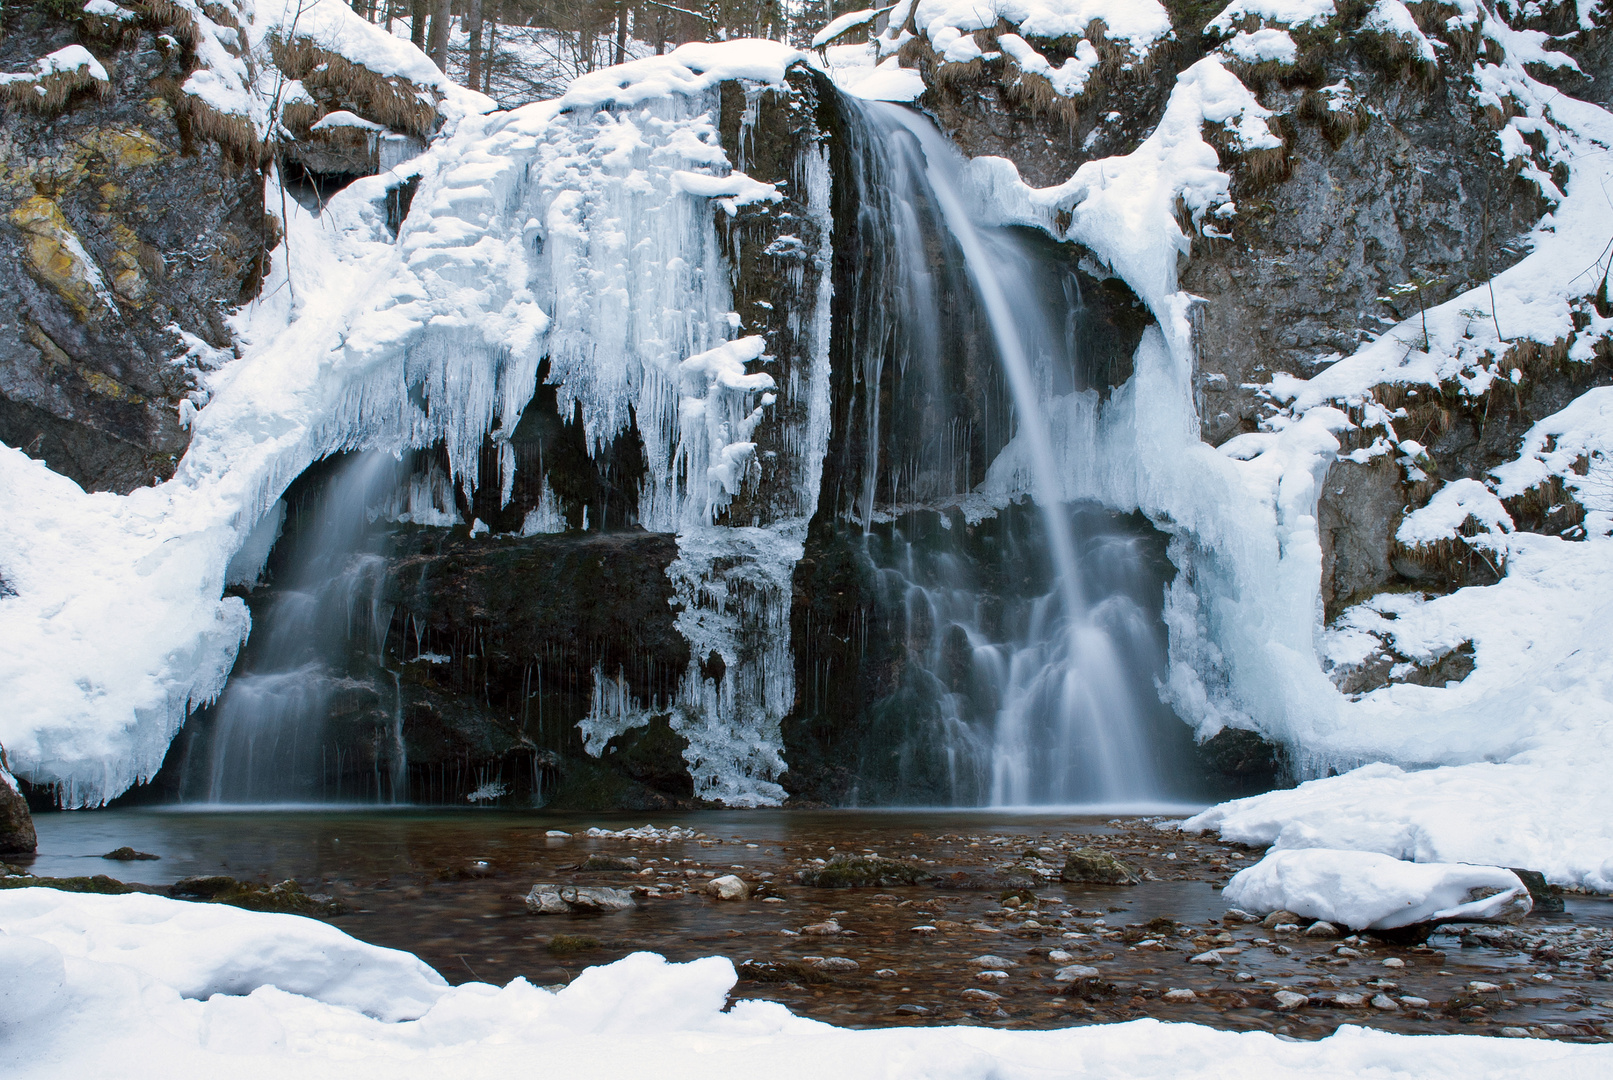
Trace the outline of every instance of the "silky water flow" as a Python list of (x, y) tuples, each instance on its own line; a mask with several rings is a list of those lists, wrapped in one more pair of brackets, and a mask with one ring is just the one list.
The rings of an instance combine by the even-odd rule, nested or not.
[[(379, 671), (392, 610), (383, 603), (386, 530), (372, 528), (375, 518), (398, 484), (401, 465), (388, 454), (372, 452), (352, 455), (339, 462), (295, 531), (280, 542), (289, 545), (274, 595), (258, 616), (251, 641), (214, 710), (212, 742), (208, 759), (206, 801), (213, 803), (328, 802), (360, 795), (344, 789), (343, 777), (351, 765), (336, 759), (345, 740), (330, 739), (331, 715), (340, 695), (372, 686), (399, 699), (378, 706), (392, 723), (376, 729), (375, 752), (362, 795), (379, 802), (407, 802), (407, 757), (401, 733), (401, 691), (395, 677), (368, 678)], [(349, 670), (349, 658), (356, 650), (365, 678), (355, 680)]]
[[(901, 528), (904, 484), (887, 477), (897, 527), (878, 562), (888, 591), (899, 591), (910, 636), (907, 657), (934, 676), (927, 730), (898, 751), (943, 778), (933, 786), (951, 803), (1000, 806), (1158, 803), (1173, 796), (1154, 735), (1180, 725), (1161, 703), (1153, 680), (1164, 664), (1160, 627), (1138, 598), (1150, 588), (1137, 539), (1100, 510), (1072, 508), (1065, 500), (1059, 462), (1044, 413), (1044, 400), (1074, 387), (1058, 385), (1059, 371), (1080, 367), (1071, 319), (1081, 309), (1079, 282), (1066, 266), (1056, 266), (1015, 230), (977, 227), (968, 208), (961, 155), (925, 117), (898, 105), (870, 102), (850, 105), (866, 236), (870, 226), (889, 238), (893, 332), (902, 378), (931, 385), (939, 381), (935, 319), (940, 284), (966, 288), (990, 334), (1012, 410), (1012, 433), (1030, 473), (1026, 486), (1038, 512), (1040, 556), (1051, 564), (1051, 589), (1015, 604), (985, 594), (968, 558), (906, 541)], [(926, 461), (905, 463), (907, 476), (942, 478), (925, 490), (907, 481), (908, 508), (961, 495), (969, 468), (954, 444), (936, 444)], [(857, 513), (866, 522), (874, 517), (880, 453), (870, 436)], [(1062, 310), (1036, 278), (1047, 274), (1064, 275)], [(956, 665), (960, 644), (967, 649), (969, 672), (963, 680), (940, 674)], [(881, 428), (877, 399), (866, 408), (871, 437)], [(893, 428), (927, 421), (913, 415), (885, 420)], [(880, 387), (878, 368), (864, 373), (865, 387)]]

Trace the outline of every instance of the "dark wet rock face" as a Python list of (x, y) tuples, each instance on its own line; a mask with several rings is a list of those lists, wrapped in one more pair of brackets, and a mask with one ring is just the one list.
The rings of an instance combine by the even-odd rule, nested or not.
[(4, 750), (0, 748), (0, 855), (30, 854), (37, 848), (37, 837), (27, 801), (5, 764)]
[(75, 42), (86, 44), (112, 76), (103, 94), (87, 86), (57, 106), (42, 108), (9, 97), (0, 108), (0, 360), (0, 441), (22, 449), (90, 490), (126, 491), (170, 476), (189, 439), (179, 420), (180, 401), (198, 390), (197, 376), (232, 355), (225, 314), (257, 293), (278, 228), (264, 213), (262, 174), (241, 152), (196, 136), (188, 124), (188, 102), (179, 88), (195, 63), (188, 51), (160, 39), (171, 28), (149, 15), (109, 38), (43, 4), (7, 8), (0, 71), (26, 70), (35, 58)]

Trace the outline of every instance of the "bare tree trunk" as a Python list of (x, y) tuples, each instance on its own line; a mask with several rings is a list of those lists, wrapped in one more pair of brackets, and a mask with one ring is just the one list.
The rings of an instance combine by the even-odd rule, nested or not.
[(628, 29), (628, 10), (626, 0), (619, 0), (616, 31), (615, 56), (614, 63), (619, 65), (626, 62), (626, 48)]
[(429, 11), (428, 0), (409, 0), (411, 17), (411, 42), (417, 47), (424, 51), (426, 46), (426, 29)]
[(483, 29), (483, 7), (482, 0), (468, 0), (466, 27), (468, 38), (468, 54), (465, 84), (473, 89), (478, 88), (480, 84), (482, 39)]
[(494, 50), (501, 8), (498, 2), (495, 0), (491, 12), (487, 19), (487, 43), (484, 56), (482, 84), (480, 88), (483, 93), (490, 94), (494, 60)]
[(435, 0), (431, 22), (429, 55), (438, 68), (446, 74), (448, 67), (448, 46), (451, 23), (451, 0)]

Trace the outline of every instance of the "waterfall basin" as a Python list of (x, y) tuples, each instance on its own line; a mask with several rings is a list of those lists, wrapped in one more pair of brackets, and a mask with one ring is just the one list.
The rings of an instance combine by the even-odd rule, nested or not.
[[(741, 972), (734, 997), (774, 999), (807, 1016), (851, 1027), (962, 1023), (1021, 1028), (1050, 1028), (1147, 1016), (1317, 1039), (1348, 1022), (1408, 1032), (1498, 1033), (1502, 1026), (1530, 1028), (1559, 1038), (1606, 1038), (1613, 1006), (1591, 966), (1551, 965), (1452, 932), (1414, 950), (1361, 941), (1353, 958), (1336, 954), (1338, 942), (1223, 922), (1219, 887), (1260, 852), (1160, 827), (1171, 819), (1035, 811), (809, 810), (638, 814), (363, 808), (131, 809), (39, 815), (40, 852), (27, 867), (38, 876), (106, 875), (159, 888), (183, 877), (220, 874), (270, 883), (293, 877), (309, 891), (332, 895), (348, 908), (327, 921), (364, 940), (417, 953), (451, 981), (566, 983), (585, 967), (648, 950), (679, 960), (727, 955)], [(804, 886), (797, 874), (837, 855), (866, 854), (914, 862), (933, 876), (917, 885), (836, 889)], [(530, 915), (522, 897), (537, 882), (640, 889), (636, 908), (612, 915)], [(1567, 943), (1585, 934), (1613, 945), (1613, 901), (1571, 895), (1564, 915), (1532, 918), (1521, 930)], [(1063, 883), (1056, 877), (1065, 851), (1097, 845), (1153, 878), (1131, 887)], [(671, 841), (586, 835), (590, 828), (617, 831), (646, 825), (698, 834)], [(745, 880), (753, 895), (738, 902), (712, 898), (705, 884), (729, 874)], [(581, 870), (591, 854), (640, 861), (639, 871)], [(1505, 987), (1475, 1013), (1462, 997), (1471, 981)], [(1386, 995), (1429, 1003), (1387, 1011), (1347, 1002)], [(125, 844), (160, 859), (114, 863), (99, 856)], [(1276, 991), (1305, 994), (1312, 1004), (1290, 1012), (1276, 1009)], [(1097, 978), (1061, 983), (1056, 975), (1069, 966), (1094, 967)], [(1212, 948), (1226, 953), (1220, 965), (1190, 962)]]

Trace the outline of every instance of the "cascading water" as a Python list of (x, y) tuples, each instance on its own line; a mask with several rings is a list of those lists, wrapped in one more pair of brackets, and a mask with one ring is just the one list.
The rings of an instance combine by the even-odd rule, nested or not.
[[(331, 760), (337, 743), (328, 736), (337, 697), (348, 685), (347, 656), (359, 649), (366, 665), (378, 664), (392, 612), (382, 601), (386, 532), (370, 527), (398, 486), (400, 463), (385, 453), (364, 453), (347, 458), (338, 465), (290, 542), (278, 590), (258, 619), (251, 642), (214, 711), (205, 798), (212, 803), (327, 801), (344, 796), (339, 781), (342, 763)], [(401, 731), (401, 689), (394, 681), (393, 728), (374, 756), (372, 798), (387, 802), (407, 802), (407, 765)]]
[[(897, 530), (878, 561), (889, 586), (902, 590), (909, 658), (934, 677), (927, 755), (953, 801), (1005, 805), (1148, 802), (1168, 794), (1149, 735), (1161, 707), (1151, 682), (1161, 651), (1149, 619), (1125, 586), (1124, 562), (1136, 556), (1123, 532), (1091, 525), (1078, 544), (1043, 409), (1045, 400), (1075, 389), (1068, 374), (1081, 366), (1065, 312), (1046, 302), (1040, 275), (1049, 269), (1024, 239), (1010, 231), (976, 227), (964, 198), (961, 156), (926, 119), (898, 105), (863, 103), (859, 141), (864, 192), (883, 187), (869, 203), (896, 254), (889, 261), (897, 302), (893, 333), (919, 367), (920, 388), (936, 381), (936, 278), (961, 268), (990, 336), (1012, 406), (1013, 435), (1027, 468), (1019, 486), (1035, 500), (1051, 584), (1047, 593), (999, 610), (955, 555), (916, 551)], [(864, 522), (876, 518), (878, 439), (870, 436), (856, 512)], [(908, 505), (939, 505), (964, 494), (955, 480), (951, 491), (933, 484)], [(967, 477), (954, 461), (908, 467), (918, 476)], [(871, 434), (881, 429), (880, 405), (871, 401), (864, 412)], [(864, 385), (878, 395), (878, 366), (864, 373)], [(926, 421), (921, 414), (886, 421), (894, 428)], [(1096, 574), (1093, 559), (1122, 565)], [(911, 398), (926, 403), (934, 397), (922, 389)]]

